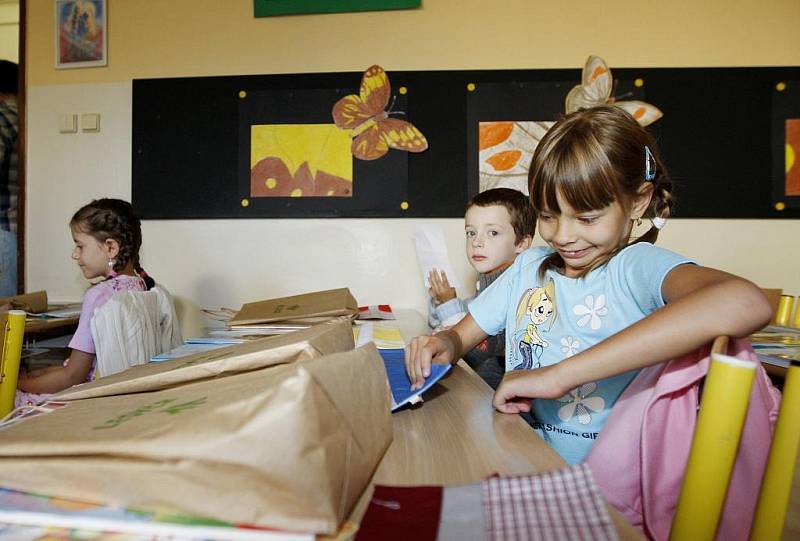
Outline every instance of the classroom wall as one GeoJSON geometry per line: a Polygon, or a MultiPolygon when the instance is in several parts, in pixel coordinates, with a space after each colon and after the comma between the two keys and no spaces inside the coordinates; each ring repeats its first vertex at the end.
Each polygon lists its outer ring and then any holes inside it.
{"type": "Polygon", "coordinates": [[[0,0],[0,59],[8,60],[17,63],[19,62],[19,28],[20,8],[18,0],[0,0]]]}
{"type": "MultiPolygon", "coordinates": [[[[589,54],[602,55],[612,67],[800,66],[800,40],[793,38],[800,23],[800,3],[795,0],[736,1],[724,0],[663,2],[611,0],[605,2],[522,0],[424,0],[422,9],[405,11],[253,18],[253,0],[169,0],[109,0],[109,66],[101,68],[54,70],[53,1],[27,1],[28,101],[26,282],[29,290],[46,289],[53,299],[79,299],[87,285],[69,256],[72,243],[66,226],[71,213],[91,198],[103,196],[130,197],[131,135],[131,79],[140,78],[340,71],[360,71],[375,63],[391,70],[580,68],[589,54]],[[59,134],[57,116],[67,113],[101,113],[101,133],[59,134]]],[[[411,238],[415,224],[434,221],[445,229],[450,254],[466,293],[474,279],[463,252],[462,220],[337,219],[148,221],[144,223],[143,266],[176,295],[185,336],[199,333],[205,324],[199,308],[238,307],[243,302],[325,288],[349,286],[361,304],[384,303],[425,311],[426,297],[411,238]]],[[[800,263],[797,256],[800,220],[675,220],[669,222],[659,243],[706,264],[748,277],[764,287],[779,287],[800,295],[800,263]]]]}

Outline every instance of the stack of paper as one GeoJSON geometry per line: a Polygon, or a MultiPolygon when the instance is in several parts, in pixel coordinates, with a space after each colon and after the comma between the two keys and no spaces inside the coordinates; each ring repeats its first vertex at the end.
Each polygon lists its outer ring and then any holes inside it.
{"type": "Polygon", "coordinates": [[[749,339],[755,352],[763,363],[779,366],[786,368],[791,364],[791,360],[800,361],[800,329],[771,325],[751,335],[749,339]]]}
{"type": "Polygon", "coordinates": [[[404,349],[405,343],[402,334],[396,327],[385,325],[375,324],[370,322],[360,324],[353,327],[354,338],[356,347],[363,345],[369,342],[374,342],[377,349],[404,349]]]}
{"type": "Polygon", "coordinates": [[[0,489],[0,539],[96,539],[145,540],[168,539],[172,541],[181,540],[225,540],[236,541],[259,540],[286,541],[310,541],[314,539],[314,534],[289,532],[244,525],[239,525],[163,512],[133,509],[65,500],[22,492],[0,489]]]}

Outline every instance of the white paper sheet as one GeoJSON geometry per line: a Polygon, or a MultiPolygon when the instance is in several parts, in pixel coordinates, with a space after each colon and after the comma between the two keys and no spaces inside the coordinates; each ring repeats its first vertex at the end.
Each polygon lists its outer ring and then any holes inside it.
{"type": "Polygon", "coordinates": [[[448,281],[452,287],[459,288],[460,284],[457,276],[449,260],[443,231],[440,227],[432,225],[420,225],[416,227],[414,236],[417,255],[426,288],[431,286],[428,278],[430,271],[434,269],[443,270],[447,276],[448,281]]]}

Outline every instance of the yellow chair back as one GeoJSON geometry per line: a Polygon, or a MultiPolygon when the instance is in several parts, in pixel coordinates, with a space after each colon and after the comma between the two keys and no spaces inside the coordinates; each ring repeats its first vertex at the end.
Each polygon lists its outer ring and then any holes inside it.
{"type": "Polygon", "coordinates": [[[4,314],[0,315],[0,329],[2,329],[2,338],[0,342],[0,420],[13,410],[18,378],[26,315],[23,310],[11,310],[4,314]]]}
{"type": "Polygon", "coordinates": [[[723,354],[727,349],[728,337],[724,336],[716,339],[712,345],[711,362],[705,381],[702,401],[681,489],[670,533],[670,541],[695,540],[713,540],[724,503],[748,407],[750,391],[754,380],[756,365],[723,354]]]}
{"type": "Polygon", "coordinates": [[[751,528],[750,539],[755,541],[779,539],[783,531],[790,499],[795,468],[800,447],[800,362],[792,360],[784,381],[782,400],[779,414],[772,440],[768,461],[760,492],[753,524],[751,528]]]}

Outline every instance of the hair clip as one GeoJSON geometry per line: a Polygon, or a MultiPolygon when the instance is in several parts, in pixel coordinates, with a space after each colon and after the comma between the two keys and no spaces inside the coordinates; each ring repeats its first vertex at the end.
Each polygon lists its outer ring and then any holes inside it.
{"type": "Polygon", "coordinates": [[[647,145],[645,145],[645,180],[651,182],[655,180],[656,176],[656,162],[654,157],[651,151],[647,145]]]}
{"type": "Polygon", "coordinates": [[[657,216],[652,218],[652,222],[654,227],[659,230],[663,229],[665,227],[667,219],[660,217],[657,216]]]}

